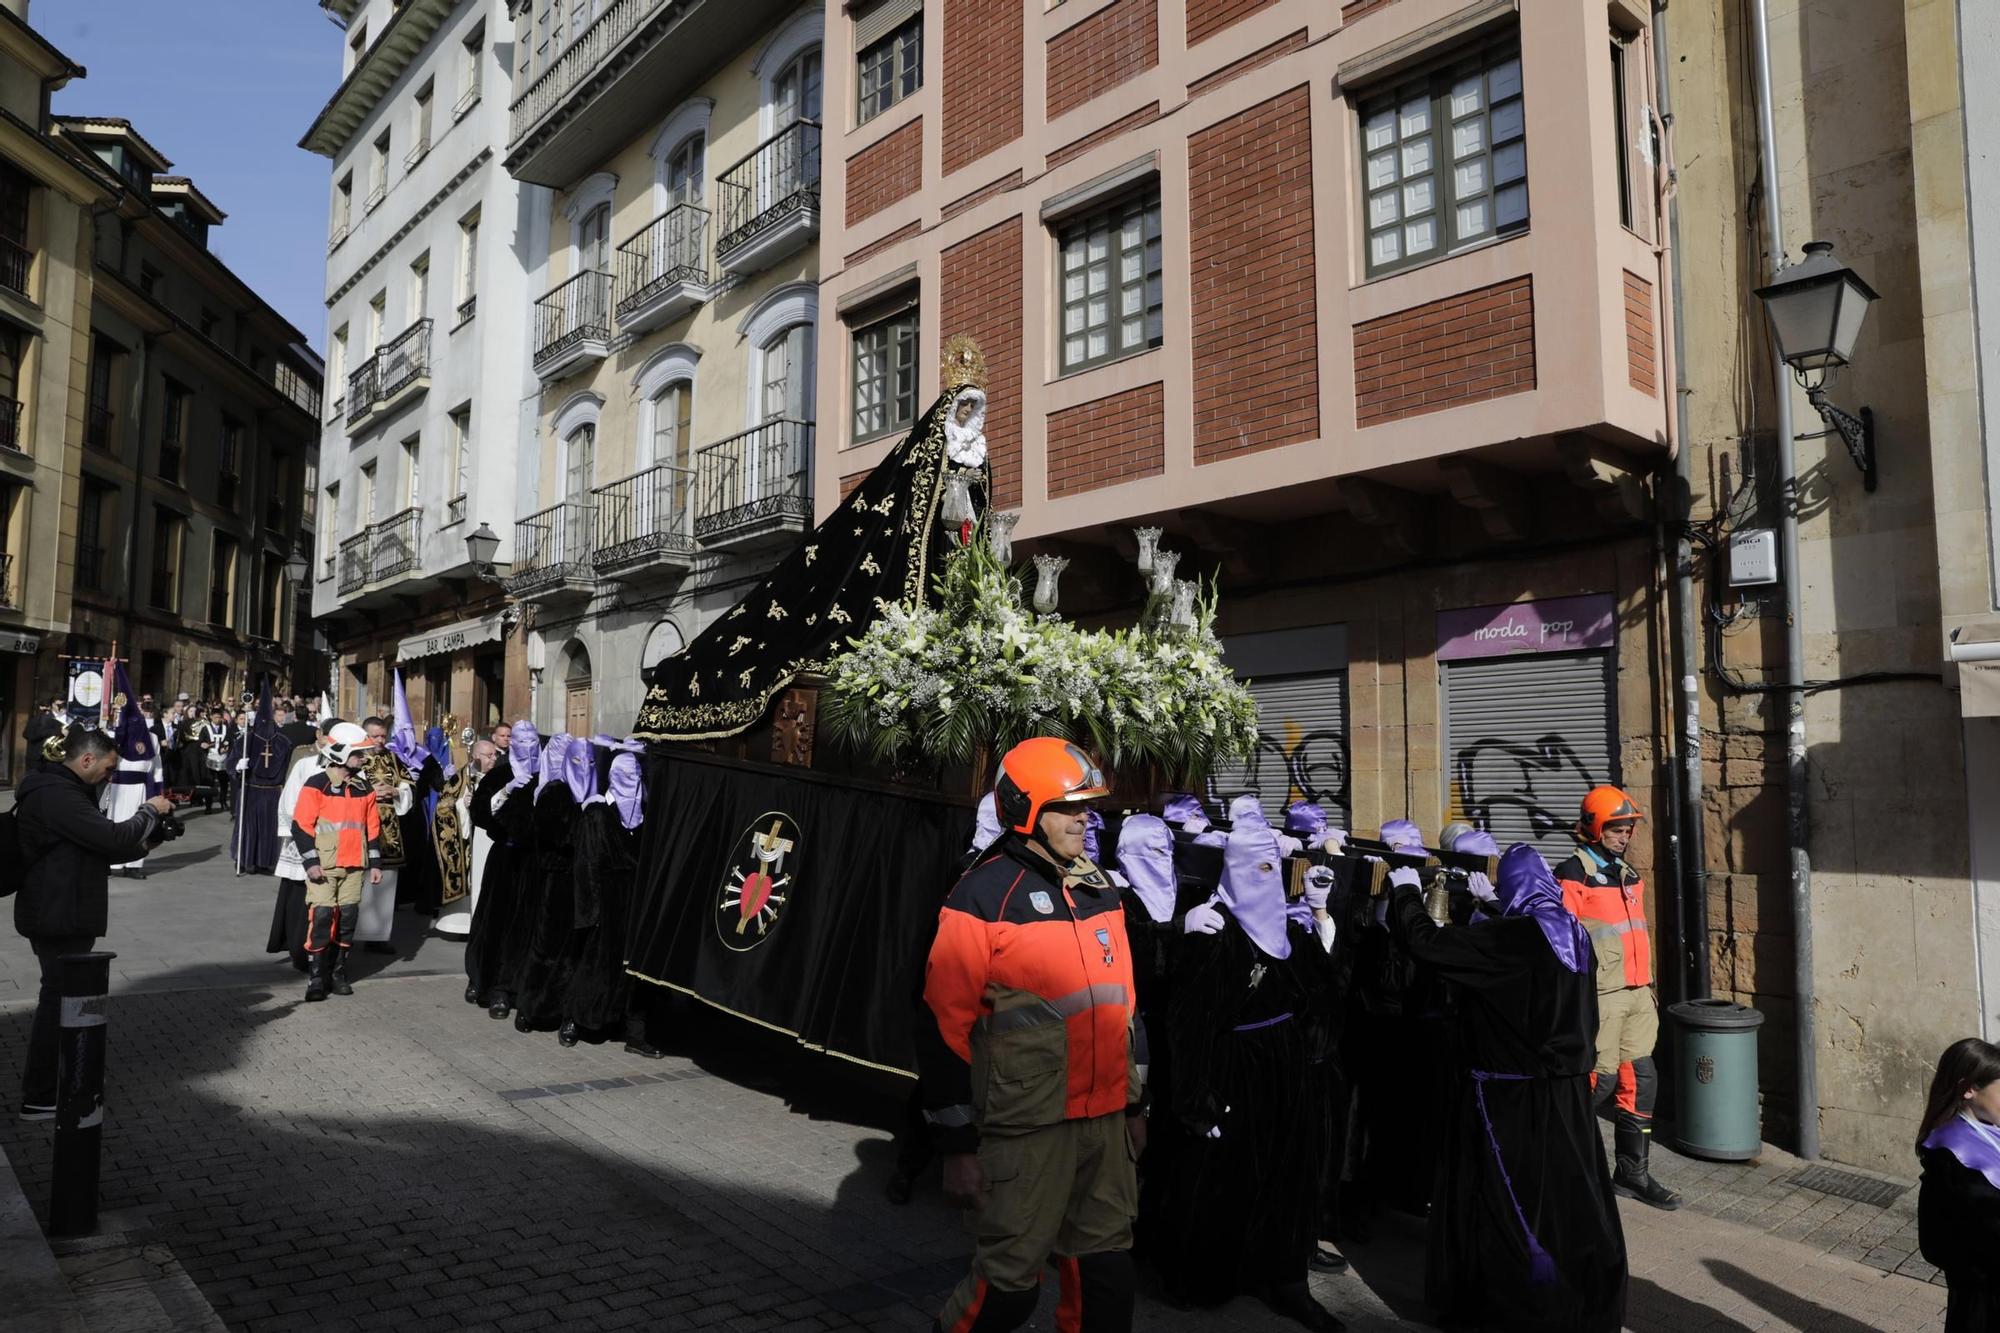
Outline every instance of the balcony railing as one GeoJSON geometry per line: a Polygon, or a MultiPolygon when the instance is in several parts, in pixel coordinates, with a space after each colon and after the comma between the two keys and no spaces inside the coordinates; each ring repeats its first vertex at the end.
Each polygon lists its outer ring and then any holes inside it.
{"type": "Polygon", "coordinates": [[[28,294],[29,277],[32,264],[32,252],[10,238],[0,237],[0,287],[4,287],[24,296],[28,294]]]}
{"type": "Polygon", "coordinates": [[[510,142],[517,141],[593,72],[602,61],[652,13],[668,0],[612,0],[601,15],[512,103],[510,115],[510,142]]]}
{"type": "Polygon", "coordinates": [[[14,583],[12,576],[12,569],[14,558],[11,554],[0,554],[0,608],[18,609],[20,604],[15,594],[14,583]]]}
{"type": "Polygon", "coordinates": [[[378,352],[379,397],[387,401],[418,380],[428,377],[430,368],[430,339],[432,320],[425,318],[416,321],[400,335],[378,352]]]}
{"type": "Polygon", "coordinates": [[[370,531],[365,530],[341,541],[339,549],[339,593],[344,596],[361,590],[368,583],[372,537],[370,531]]]}
{"type": "Polygon", "coordinates": [[[367,416],[372,411],[379,394],[379,381],[376,356],[372,355],[348,374],[345,399],[347,420],[351,425],[367,416]]]}
{"type": "Polygon", "coordinates": [[[798,213],[819,207],[821,165],[821,126],[816,122],[799,120],[784,128],[720,176],[717,182],[718,226],[717,255],[739,248],[798,213]]]}
{"type": "Polygon", "coordinates": [[[509,590],[520,594],[570,579],[589,581],[595,577],[591,564],[595,535],[597,510],[595,504],[569,500],[517,521],[514,548],[515,560],[508,581],[509,590]]]}
{"type": "Polygon", "coordinates": [[[344,220],[331,225],[327,247],[328,253],[332,254],[344,243],[350,232],[350,224],[344,220]]]}
{"type": "Polygon", "coordinates": [[[475,294],[469,296],[457,306],[456,315],[457,323],[461,324],[473,317],[476,313],[477,305],[477,298],[475,294]]]}
{"type": "Polygon", "coordinates": [[[710,219],[707,209],[685,202],[664,213],[618,247],[618,287],[617,310],[621,322],[678,283],[707,283],[709,276],[707,249],[710,219]]]}
{"type": "Polygon", "coordinates": [[[453,108],[454,121],[462,119],[469,110],[480,101],[482,93],[481,81],[476,80],[460,95],[453,108]]]}
{"type": "Polygon", "coordinates": [[[85,442],[87,447],[107,452],[111,449],[114,424],[113,411],[107,406],[93,404],[87,408],[85,442]]]}
{"type": "Polygon", "coordinates": [[[408,572],[419,565],[422,511],[420,507],[411,507],[375,524],[370,530],[373,537],[368,577],[370,582],[381,581],[408,572]]]}
{"type": "Polygon", "coordinates": [[[538,366],[561,360],[567,352],[586,342],[609,340],[612,311],[611,293],[612,277],[608,272],[585,271],[563,283],[536,302],[535,348],[534,359],[538,366]]]}
{"type": "Polygon", "coordinates": [[[695,536],[707,538],[765,519],[811,514],[811,500],[807,483],[815,428],[812,422],[777,419],[700,450],[697,456],[698,515],[694,526],[695,536]]]}
{"type": "Polygon", "coordinates": [[[290,365],[280,362],[275,368],[273,374],[273,384],[280,392],[302,410],[317,418],[321,403],[320,392],[302,375],[290,365]]]}
{"type": "Polygon", "coordinates": [[[661,464],[594,490],[599,518],[594,558],[599,566],[626,564],[659,552],[692,553],[695,549],[689,516],[689,501],[694,477],[691,469],[661,464]]]}
{"type": "Polygon", "coordinates": [[[0,399],[0,449],[17,453],[25,453],[20,434],[20,420],[22,405],[19,400],[0,399]]]}
{"type": "Polygon", "coordinates": [[[376,185],[370,192],[366,198],[364,208],[366,213],[372,213],[385,199],[387,186],[385,180],[376,185]]]}
{"type": "Polygon", "coordinates": [[[414,144],[404,159],[406,171],[412,169],[429,153],[431,145],[429,138],[425,137],[414,144]]]}
{"type": "Polygon", "coordinates": [[[463,522],[466,518],[468,499],[466,494],[461,493],[449,499],[447,503],[447,526],[463,522]]]}

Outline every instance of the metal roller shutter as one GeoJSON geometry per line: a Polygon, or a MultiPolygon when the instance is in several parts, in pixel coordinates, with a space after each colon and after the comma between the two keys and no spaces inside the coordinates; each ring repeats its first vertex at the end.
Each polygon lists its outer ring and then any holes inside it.
{"type": "Polygon", "coordinates": [[[1293,800],[1310,799],[1322,804],[1330,824],[1346,830],[1350,802],[1345,670],[1254,681],[1247,684],[1259,707],[1259,746],[1247,761],[1219,768],[1211,775],[1210,792],[1220,807],[1232,797],[1252,790],[1258,793],[1274,825],[1281,827],[1284,808],[1293,800]]]}
{"type": "Polygon", "coordinates": [[[862,12],[857,12],[854,21],[854,38],[856,52],[864,51],[910,19],[922,13],[922,0],[880,0],[862,12]]]}
{"type": "Polygon", "coordinates": [[[1582,795],[1595,784],[1619,782],[1616,740],[1611,721],[1613,690],[1609,652],[1482,659],[1443,664],[1449,819],[1461,819],[1492,832],[1503,848],[1516,840],[1532,842],[1554,863],[1575,850],[1568,831],[1574,825],[1582,795]]]}

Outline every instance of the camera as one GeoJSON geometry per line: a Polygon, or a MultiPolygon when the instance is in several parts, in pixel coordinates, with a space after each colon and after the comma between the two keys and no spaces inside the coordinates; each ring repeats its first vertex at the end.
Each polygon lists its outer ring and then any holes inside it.
{"type": "Polygon", "coordinates": [[[186,833],[185,823],[175,814],[166,814],[159,817],[149,841],[151,845],[157,845],[177,839],[186,833]]]}

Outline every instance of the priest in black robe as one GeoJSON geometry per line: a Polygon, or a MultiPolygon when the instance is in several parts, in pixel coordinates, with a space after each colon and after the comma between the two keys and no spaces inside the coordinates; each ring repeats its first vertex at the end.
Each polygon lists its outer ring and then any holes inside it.
{"type": "Polygon", "coordinates": [[[1308,1328],[1338,1330],[1343,1324],[1311,1297],[1306,1278],[1316,1239],[1320,1163],[1326,1151],[1325,1081],[1314,1072],[1335,1038],[1330,929],[1314,913],[1326,902],[1287,904],[1279,836],[1264,821],[1239,819],[1228,837],[1217,901],[1186,914],[1166,1032],[1172,1067],[1172,1152],[1161,1168],[1151,1247],[1171,1294],[1188,1304],[1216,1306],[1239,1294],[1255,1294],[1308,1328]]]}
{"type": "Polygon", "coordinates": [[[572,1045],[585,1036],[600,1038],[622,1034],[628,1051],[653,1057],[659,1054],[647,1038],[642,1010],[625,969],[644,795],[639,756],[623,746],[614,746],[604,793],[590,798],[577,820],[574,838],[573,958],[563,1004],[565,1020],[558,1034],[563,1045],[572,1045]]]}
{"type": "Polygon", "coordinates": [[[505,943],[528,883],[539,872],[534,850],[534,784],[541,770],[541,740],[534,726],[524,718],[511,726],[508,752],[483,779],[472,800],[471,817],[475,827],[487,832],[491,840],[477,907],[466,944],[467,1001],[487,1008],[492,1019],[505,1019],[513,1009],[505,980],[505,943]]]}
{"type": "Polygon", "coordinates": [[[1498,1329],[1616,1333],[1623,1323],[1627,1282],[1626,1248],[1589,1092],[1597,1022],[1593,957],[1588,933],[1565,909],[1553,874],[1534,847],[1515,843],[1502,858],[1495,894],[1500,916],[1464,926],[1437,926],[1426,913],[1416,870],[1392,871],[1390,917],[1400,944],[1448,987],[1453,1000],[1454,1069],[1430,1223],[1425,1296],[1441,1317],[1498,1329]]]}
{"type": "Polygon", "coordinates": [[[563,1021],[570,968],[575,960],[571,948],[575,922],[574,837],[584,804],[595,792],[595,759],[589,739],[565,734],[553,738],[543,755],[543,774],[535,803],[535,842],[540,874],[515,921],[522,934],[508,946],[518,960],[513,966],[516,1029],[521,1031],[558,1030],[563,1021]]]}

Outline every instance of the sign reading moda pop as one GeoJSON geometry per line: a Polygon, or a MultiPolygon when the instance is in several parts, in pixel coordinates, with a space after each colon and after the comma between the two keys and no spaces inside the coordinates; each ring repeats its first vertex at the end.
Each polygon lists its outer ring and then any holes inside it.
{"type": "Polygon", "coordinates": [[[1616,612],[1615,599],[1610,593],[1578,596],[1445,611],[1437,615],[1438,661],[1448,661],[1611,648],[1613,644],[1616,612]]]}

